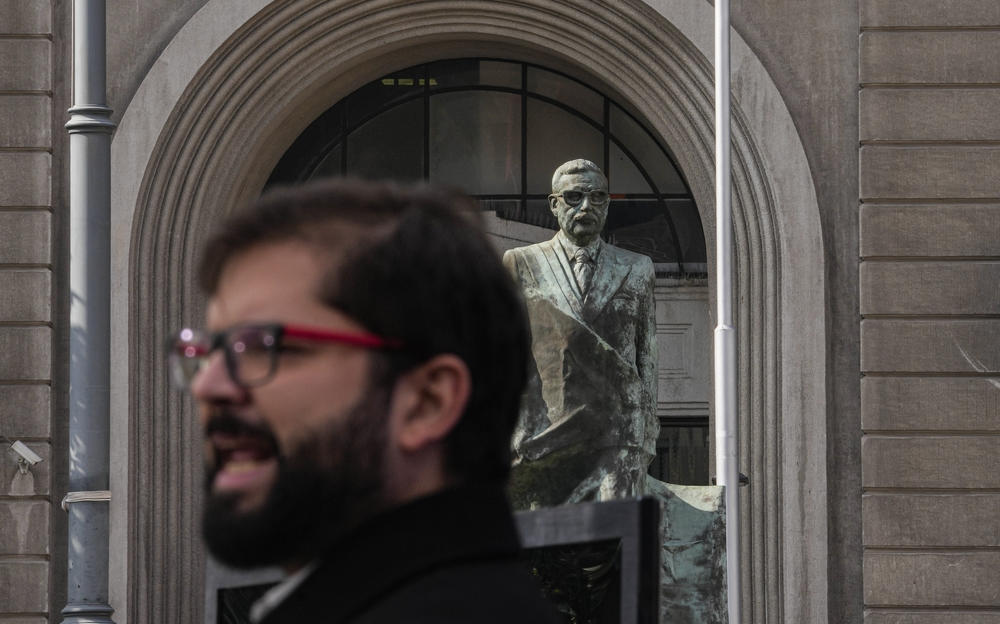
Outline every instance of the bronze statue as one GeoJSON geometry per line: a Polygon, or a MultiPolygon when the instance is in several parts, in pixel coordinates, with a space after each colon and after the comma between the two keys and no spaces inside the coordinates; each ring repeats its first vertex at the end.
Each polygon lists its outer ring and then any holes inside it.
{"type": "Polygon", "coordinates": [[[521,418],[513,439],[514,463],[510,494],[515,507],[526,508],[636,496],[645,492],[647,466],[654,455],[659,426],[656,414],[656,345],[653,289],[655,272],[650,258],[610,245],[600,239],[610,204],[607,178],[593,162],[580,159],[562,164],[553,175],[549,205],[561,228],[551,240],[507,251],[502,261],[522,287],[531,323],[533,367],[521,410],[521,418]]]}

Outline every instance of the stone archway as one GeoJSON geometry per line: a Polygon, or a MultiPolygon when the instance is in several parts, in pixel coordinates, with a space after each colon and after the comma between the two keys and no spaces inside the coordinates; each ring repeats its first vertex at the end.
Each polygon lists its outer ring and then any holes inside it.
{"type": "MultiPolygon", "coordinates": [[[[169,388],[158,350],[169,330],[201,315],[193,280],[194,251],[219,215],[257,195],[278,158],[304,127],[327,106],[369,80],[394,69],[433,59],[475,55],[539,61],[590,75],[606,91],[636,109],[672,149],[702,212],[710,259],[714,259],[711,6],[690,0],[627,0],[585,4],[560,0],[286,1],[210,0],[169,43],[125,112],[113,145],[113,303],[112,440],[113,464],[112,542],[126,545],[112,553],[112,599],[120,621],[164,622],[199,621],[202,556],[196,530],[200,496],[198,434],[187,402],[169,388]]],[[[736,241],[742,471],[753,479],[743,502],[746,622],[826,621],[825,386],[824,271],[818,209],[801,143],[776,88],[746,45],[734,34],[734,226],[736,241]]]]}

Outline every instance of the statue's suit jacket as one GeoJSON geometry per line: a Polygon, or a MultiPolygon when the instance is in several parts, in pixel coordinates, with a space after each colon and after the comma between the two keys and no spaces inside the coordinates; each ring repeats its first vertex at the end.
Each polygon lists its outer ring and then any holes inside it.
{"type": "Polygon", "coordinates": [[[531,323],[533,365],[513,442],[514,464],[511,498],[518,507],[640,495],[647,466],[654,453],[659,427],[656,411],[656,350],[653,264],[649,258],[602,242],[589,292],[582,293],[557,236],[548,241],[507,251],[502,261],[522,287],[531,323]]]}

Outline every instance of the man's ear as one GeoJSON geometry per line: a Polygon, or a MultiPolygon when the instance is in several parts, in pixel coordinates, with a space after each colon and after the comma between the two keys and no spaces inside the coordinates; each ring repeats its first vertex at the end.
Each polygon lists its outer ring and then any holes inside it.
{"type": "Polygon", "coordinates": [[[452,354],[440,354],[404,374],[397,382],[392,404],[392,426],[399,449],[405,452],[416,452],[446,437],[457,424],[465,410],[471,391],[471,375],[464,361],[452,354]]]}
{"type": "Polygon", "coordinates": [[[559,198],[553,194],[549,194],[548,199],[551,212],[558,218],[558,202],[559,198]]]}

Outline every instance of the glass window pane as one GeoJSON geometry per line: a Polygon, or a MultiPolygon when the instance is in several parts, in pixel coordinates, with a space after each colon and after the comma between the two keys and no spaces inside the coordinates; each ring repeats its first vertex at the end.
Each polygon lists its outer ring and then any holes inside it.
{"type": "Polygon", "coordinates": [[[521,119],[520,95],[485,91],[465,91],[435,95],[430,98],[430,178],[432,182],[456,186],[471,194],[519,194],[521,190],[521,119]]]}
{"type": "Polygon", "coordinates": [[[700,216],[692,200],[667,200],[666,203],[680,242],[682,255],[685,264],[684,270],[688,272],[707,272],[707,255],[704,234],[700,216]],[[701,266],[688,266],[693,263],[697,263],[701,266]]]}
{"type": "Polygon", "coordinates": [[[663,204],[659,201],[652,199],[614,199],[610,206],[606,226],[609,243],[649,256],[656,263],[677,263],[678,253],[670,224],[666,217],[663,204]]]}
{"type": "Polygon", "coordinates": [[[651,464],[649,473],[658,479],[671,483],[689,485],[706,485],[709,481],[709,471],[708,460],[711,449],[709,444],[707,423],[690,426],[665,424],[661,428],[660,437],[657,444],[657,455],[651,464]]]}
{"type": "Polygon", "coordinates": [[[623,194],[627,193],[648,194],[653,192],[651,188],[635,164],[622,150],[619,146],[612,141],[609,150],[609,163],[606,172],[609,179],[609,189],[612,194],[623,194]]]}
{"type": "Polygon", "coordinates": [[[527,126],[528,144],[527,148],[528,170],[527,193],[532,194],[547,194],[551,192],[551,182],[552,174],[558,166],[569,160],[584,158],[594,162],[604,170],[603,155],[603,136],[599,131],[581,119],[552,104],[529,98],[527,126]]]}
{"type": "Polygon", "coordinates": [[[553,99],[573,108],[588,116],[596,122],[603,123],[603,114],[604,98],[595,91],[576,81],[555,73],[534,67],[528,67],[527,86],[529,92],[538,94],[553,99]]]}
{"type": "Polygon", "coordinates": [[[667,157],[647,132],[637,123],[616,105],[612,105],[610,115],[610,131],[622,144],[627,146],[629,150],[642,165],[651,177],[659,193],[670,194],[682,194],[687,192],[680,176],[667,157]]]}
{"type": "Polygon", "coordinates": [[[341,175],[342,155],[342,143],[339,142],[333,146],[331,150],[319,163],[309,176],[309,179],[336,176],[341,175]]]}
{"type": "Polygon", "coordinates": [[[346,98],[347,121],[348,127],[354,127],[369,115],[373,114],[379,109],[420,93],[423,89],[424,66],[418,66],[391,74],[367,84],[356,91],[346,98]]]}
{"type": "Polygon", "coordinates": [[[428,67],[428,75],[431,88],[444,87],[479,86],[493,86],[520,89],[521,85],[522,65],[517,63],[471,59],[457,59],[432,63],[428,67]]]}
{"type": "Polygon", "coordinates": [[[347,174],[370,178],[384,178],[400,180],[419,180],[423,178],[423,99],[412,101],[388,110],[366,123],[348,136],[347,174]]]}

